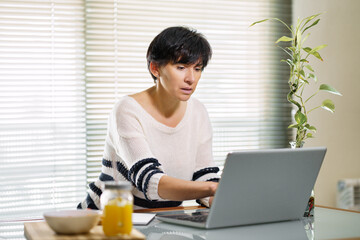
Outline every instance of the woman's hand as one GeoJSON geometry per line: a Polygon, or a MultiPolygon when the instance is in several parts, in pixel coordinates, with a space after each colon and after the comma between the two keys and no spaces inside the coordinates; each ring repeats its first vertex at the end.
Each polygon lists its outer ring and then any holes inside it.
{"type": "Polygon", "coordinates": [[[211,186],[213,194],[214,195],[210,196],[209,201],[209,207],[211,207],[213,200],[215,194],[218,186],[218,183],[216,182],[212,182],[213,184],[211,186]]]}
{"type": "Polygon", "coordinates": [[[209,198],[209,207],[211,207],[213,200],[214,197],[213,196],[209,198]]]}
{"type": "Polygon", "coordinates": [[[165,175],[160,178],[158,189],[158,193],[161,198],[176,201],[180,201],[197,199],[214,196],[217,188],[218,183],[214,182],[189,181],[176,178],[165,175]]]}
{"type": "Polygon", "coordinates": [[[214,196],[216,192],[218,185],[218,183],[216,182],[207,182],[211,184],[210,187],[211,195],[209,196],[214,196]]]}

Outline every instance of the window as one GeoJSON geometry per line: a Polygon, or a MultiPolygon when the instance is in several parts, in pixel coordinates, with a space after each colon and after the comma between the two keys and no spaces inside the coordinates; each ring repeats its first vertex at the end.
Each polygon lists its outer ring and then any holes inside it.
{"type": "Polygon", "coordinates": [[[88,182],[95,181],[101,169],[100,158],[101,160],[106,131],[108,114],[116,101],[125,95],[140,91],[152,86],[153,82],[148,72],[145,57],[148,45],[155,36],[166,27],[180,25],[193,27],[206,36],[213,48],[213,57],[203,74],[195,94],[207,107],[212,122],[214,134],[213,144],[215,160],[220,167],[228,152],[233,150],[284,147],[288,145],[290,132],[287,127],[291,121],[291,108],[286,99],[288,70],[288,66],[279,64],[283,53],[275,47],[275,41],[285,33],[286,29],[278,24],[269,22],[249,29],[250,23],[264,18],[275,17],[291,22],[291,1],[219,1],[215,0],[207,1],[186,0],[182,1],[138,1],[87,0],[86,51],[87,126],[88,182]]]}
{"type": "MultiPolygon", "coordinates": [[[[84,56],[84,9],[83,2],[78,0],[66,1],[0,1],[0,183],[0,220],[24,219],[41,217],[43,211],[65,208],[73,208],[76,202],[83,198],[86,187],[86,138],[84,56]]],[[[8,238],[15,238],[21,236],[23,227],[21,223],[11,226],[0,223],[0,236],[8,238]]]]}
{"type": "MultiPolygon", "coordinates": [[[[195,96],[205,104],[210,114],[214,133],[214,154],[216,162],[220,166],[228,151],[247,149],[287,147],[290,131],[286,129],[291,120],[291,106],[286,102],[288,69],[286,64],[278,64],[284,53],[275,47],[275,40],[287,31],[279,24],[270,22],[251,28],[247,27],[253,22],[264,18],[277,17],[289,23],[291,19],[291,0],[253,1],[231,0],[162,0],[147,1],[143,0],[86,0],[8,1],[0,1],[0,177],[1,181],[0,220],[35,218],[41,217],[43,212],[52,209],[74,208],[85,195],[87,181],[92,181],[99,175],[108,115],[114,103],[122,96],[139,91],[151,86],[153,82],[147,70],[145,57],[148,44],[160,31],[169,26],[182,25],[193,27],[206,36],[213,48],[213,57],[203,74],[195,96]]],[[[0,237],[22,238],[22,223],[0,224],[0,237]]]]}

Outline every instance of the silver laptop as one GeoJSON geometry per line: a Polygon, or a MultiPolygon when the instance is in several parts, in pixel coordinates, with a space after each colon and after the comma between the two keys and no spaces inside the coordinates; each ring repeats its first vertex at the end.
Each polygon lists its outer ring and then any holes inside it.
{"type": "Polygon", "coordinates": [[[309,197],[313,188],[326,152],[326,147],[318,147],[314,148],[284,149],[255,150],[229,153],[226,159],[221,179],[211,208],[192,211],[177,211],[161,213],[157,214],[156,218],[162,221],[208,229],[244,225],[256,224],[301,219],[304,214],[309,197]]]}

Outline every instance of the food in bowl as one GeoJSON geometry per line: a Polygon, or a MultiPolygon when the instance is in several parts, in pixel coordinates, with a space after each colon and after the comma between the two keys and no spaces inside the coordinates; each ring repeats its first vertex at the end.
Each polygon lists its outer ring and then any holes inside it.
{"type": "Polygon", "coordinates": [[[59,234],[78,234],[85,233],[89,232],[92,228],[98,224],[101,216],[101,214],[99,211],[89,210],[63,210],[59,211],[55,211],[49,212],[44,213],[44,217],[47,223],[50,227],[54,231],[59,234]]]}

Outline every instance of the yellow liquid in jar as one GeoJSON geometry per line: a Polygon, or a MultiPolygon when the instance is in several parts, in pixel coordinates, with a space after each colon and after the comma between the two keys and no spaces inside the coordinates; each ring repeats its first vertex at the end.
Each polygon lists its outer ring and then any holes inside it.
{"type": "Polygon", "coordinates": [[[120,198],[116,198],[109,201],[105,207],[104,206],[102,223],[104,234],[107,236],[114,236],[118,234],[130,234],[132,227],[132,217],[133,207],[131,202],[124,201],[120,198]]]}

